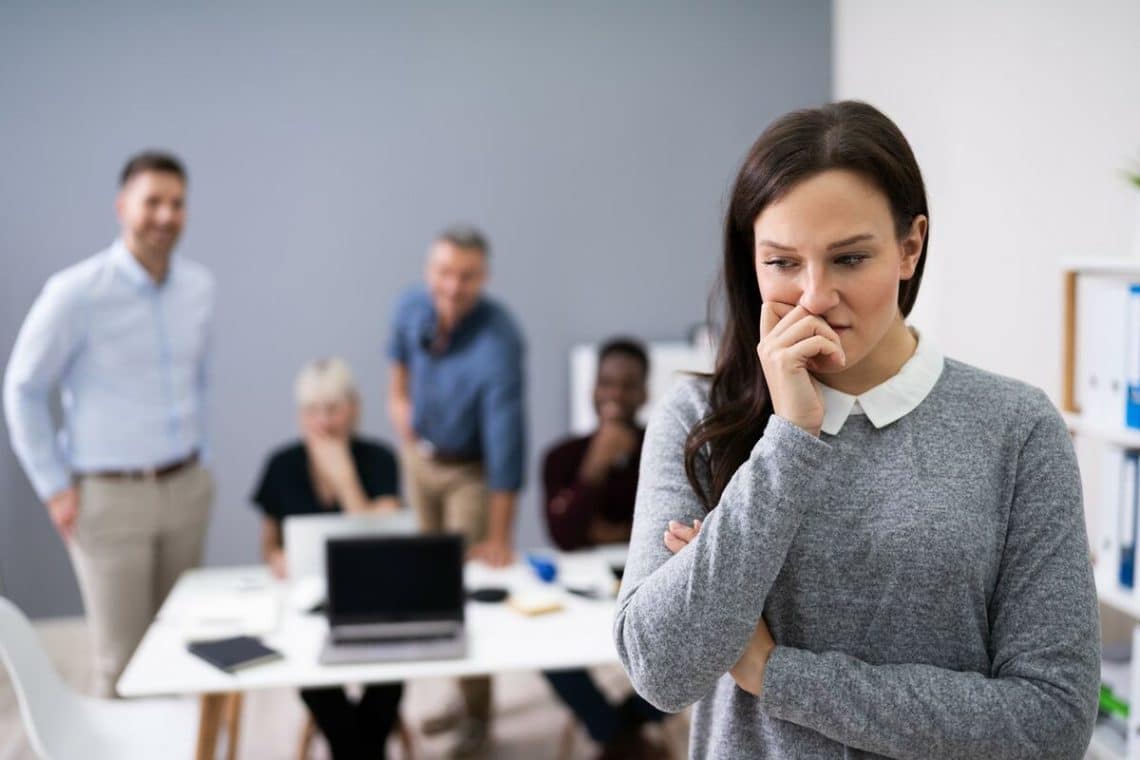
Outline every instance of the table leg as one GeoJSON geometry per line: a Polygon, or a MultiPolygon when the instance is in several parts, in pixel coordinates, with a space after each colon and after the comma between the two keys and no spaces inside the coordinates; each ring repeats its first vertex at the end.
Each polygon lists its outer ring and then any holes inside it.
{"type": "Polygon", "coordinates": [[[200,712],[198,736],[195,756],[197,760],[214,760],[216,751],[217,739],[226,698],[226,694],[202,694],[200,701],[200,712]]]}
{"type": "Polygon", "coordinates": [[[241,713],[243,704],[243,694],[239,692],[233,692],[226,696],[226,718],[228,741],[227,760],[236,760],[240,734],[241,713]]]}

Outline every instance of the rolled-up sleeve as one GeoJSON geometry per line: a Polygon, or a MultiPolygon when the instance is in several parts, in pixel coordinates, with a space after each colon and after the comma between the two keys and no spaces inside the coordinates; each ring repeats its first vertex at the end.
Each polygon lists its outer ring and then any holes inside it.
{"type": "Polygon", "coordinates": [[[388,358],[393,362],[408,366],[411,352],[406,333],[407,314],[409,306],[409,294],[405,294],[398,299],[392,311],[390,322],[390,334],[386,350],[388,358]]]}
{"type": "Polygon", "coordinates": [[[525,406],[524,347],[521,339],[512,338],[503,340],[493,359],[493,368],[484,382],[479,399],[481,423],[480,430],[488,486],[491,491],[519,491],[524,481],[525,449],[525,406]]]}

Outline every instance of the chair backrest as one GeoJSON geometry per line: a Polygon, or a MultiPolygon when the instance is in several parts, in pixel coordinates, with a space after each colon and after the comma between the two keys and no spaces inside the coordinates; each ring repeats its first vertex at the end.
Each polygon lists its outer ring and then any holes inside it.
{"type": "Polygon", "coordinates": [[[10,600],[0,596],[0,658],[6,666],[20,706],[24,726],[31,746],[40,757],[49,757],[48,745],[52,743],[50,738],[56,731],[65,730],[68,716],[74,714],[78,700],[77,695],[65,685],[43,648],[30,622],[10,600]]]}

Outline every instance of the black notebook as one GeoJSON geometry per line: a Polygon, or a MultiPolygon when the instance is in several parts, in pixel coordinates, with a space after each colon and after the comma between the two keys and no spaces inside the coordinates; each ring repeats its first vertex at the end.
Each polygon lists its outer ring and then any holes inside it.
{"type": "Polygon", "coordinates": [[[231,673],[255,665],[269,662],[283,658],[281,653],[264,645],[259,639],[248,636],[238,636],[229,638],[207,641],[191,642],[187,645],[190,652],[226,672],[231,673]]]}

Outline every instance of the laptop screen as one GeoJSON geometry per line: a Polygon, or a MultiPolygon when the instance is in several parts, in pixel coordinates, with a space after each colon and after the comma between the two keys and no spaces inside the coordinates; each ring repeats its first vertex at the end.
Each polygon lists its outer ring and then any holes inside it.
{"type": "Polygon", "coordinates": [[[332,625],[362,623],[437,620],[463,620],[464,598],[463,575],[463,538],[456,535],[363,537],[329,539],[326,556],[329,620],[332,625]]]}

